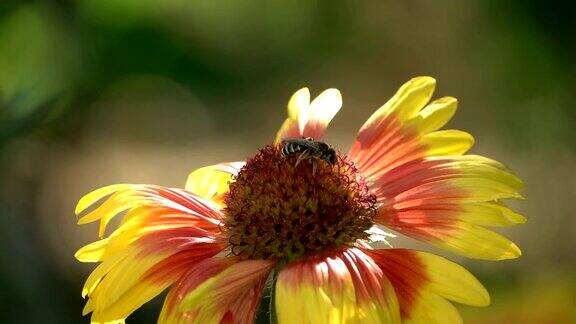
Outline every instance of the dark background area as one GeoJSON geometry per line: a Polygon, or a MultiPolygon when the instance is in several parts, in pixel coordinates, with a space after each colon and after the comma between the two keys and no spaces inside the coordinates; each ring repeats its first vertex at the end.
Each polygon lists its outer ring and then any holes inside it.
{"type": "MultiPolygon", "coordinates": [[[[459,99],[460,109],[449,126],[474,133],[477,143],[472,152],[496,158],[511,167],[526,181],[525,201],[514,205],[530,219],[526,225],[502,231],[522,247],[524,254],[519,260],[496,262],[466,260],[447,254],[443,254],[465,265],[484,282],[492,297],[492,306],[484,309],[460,307],[466,323],[568,323],[576,319],[576,219],[573,205],[576,192],[576,85],[576,5],[562,1],[369,1],[161,0],[87,0],[21,1],[2,0],[0,10],[0,323],[89,323],[80,315],[84,303],[79,292],[93,265],[78,263],[72,256],[80,246],[97,239],[94,225],[77,226],[73,210],[77,200],[92,189],[112,183],[148,183],[182,187],[190,170],[203,165],[244,159],[260,146],[271,142],[284,117],[288,98],[295,90],[308,85],[314,95],[331,86],[342,90],[345,105],[328,130],[328,141],[345,151],[364,120],[393,94],[397,87],[415,75],[431,75],[438,79],[437,97],[451,95],[459,99]]],[[[155,322],[161,300],[146,305],[129,318],[128,323],[155,322]]],[[[400,237],[391,243],[443,253],[400,237]]]]}

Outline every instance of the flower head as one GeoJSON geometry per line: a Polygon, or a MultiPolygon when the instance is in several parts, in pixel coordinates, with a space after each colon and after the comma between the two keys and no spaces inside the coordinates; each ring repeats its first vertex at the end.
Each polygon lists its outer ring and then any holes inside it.
{"type": "Polygon", "coordinates": [[[506,207],[503,199],[520,198],[521,181],[498,162],[484,157],[464,154],[474,144],[471,135],[457,130],[439,130],[456,111],[456,99],[447,96],[430,102],[436,81],[429,77],[417,77],[408,82],[362,126],[348,154],[337,152],[321,139],[324,131],[341,106],[341,94],[335,89],[326,90],[311,102],[307,88],[297,91],[289,101],[287,118],[279,131],[275,142],[260,149],[245,162],[224,163],[199,169],[191,173],[184,190],[150,185],[114,185],[96,190],[80,200],[76,212],[84,214],[79,223],[100,221],[100,236],[104,237],[106,226],[112,218],[124,212],[122,222],[110,235],[79,250],[75,256],[82,262],[101,262],[86,281],[82,294],[89,298],[83,313],[92,313],[92,322],[122,321],[136,309],[166,289],[170,288],[159,319],[160,323],[253,323],[267,280],[272,286],[272,315],[280,323],[448,323],[461,321],[459,314],[448,300],[474,306],[489,305],[489,294],[469,272],[444,258],[429,253],[397,248],[377,249],[369,245],[375,236],[386,236],[385,228],[471,258],[493,260],[516,258],[521,252],[515,244],[484,226],[509,226],[525,222],[525,218],[506,207]],[[106,197],[105,201],[87,214],[88,207],[106,197]]]}
{"type": "Polygon", "coordinates": [[[311,253],[324,251],[328,248],[352,244],[359,239],[368,239],[367,231],[373,224],[376,208],[376,199],[352,163],[339,156],[334,166],[320,159],[312,159],[298,164],[299,154],[287,156],[283,155],[281,145],[265,147],[249,159],[230,184],[229,190],[224,199],[224,232],[229,241],[232,253],[243,258],[289,260],[311,253]]]}

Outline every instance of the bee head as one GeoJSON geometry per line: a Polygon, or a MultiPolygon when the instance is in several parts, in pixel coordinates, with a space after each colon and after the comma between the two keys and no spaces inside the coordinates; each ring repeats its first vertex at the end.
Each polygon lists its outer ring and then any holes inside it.
{"type": "Polygon", "coordinates": [[[330,148],[330,149],[327,150],[325,154],[325,160],[329,162],[329,163],[333,165],[337,163],[337,155],[335,151],[335,150],[330,148]]]}

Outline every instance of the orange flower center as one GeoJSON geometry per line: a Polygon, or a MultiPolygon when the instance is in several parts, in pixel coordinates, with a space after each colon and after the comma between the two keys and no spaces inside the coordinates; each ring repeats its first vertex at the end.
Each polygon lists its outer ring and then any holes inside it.
{"type": "Polygon", "coordinates": [[[368,235],[365,231],[372,226],[376,201],[354,165],[344,157],[338,156],[334,164],[318,157],[303,157],[298,153],[283,155],[282,147],[269,145],[259,150],[243,167],[230,185],[230,189],[224,198],[225,206],[224,211],[225,217],[223,230],[227,237],[233,254],[248,259],[291,259],[310,253],[322,251],[328,248],[352,243],[359,239],[365,239],[368,235]]]}

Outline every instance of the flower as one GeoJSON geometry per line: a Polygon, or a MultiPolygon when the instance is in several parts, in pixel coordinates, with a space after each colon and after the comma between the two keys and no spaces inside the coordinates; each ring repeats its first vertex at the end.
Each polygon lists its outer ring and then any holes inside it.
{"type": "Polygon", "coordinates": [[[369,242],[391,236],[382,230],[388,228],[413,238],[470,258],[492,260],[518,258],[521,253],[516,244],[484,227],[524,224],[525,218],[506,207],[502,199],[519,198],[522,181],[497,162],[484,157],[464,154],[473,144],[473,136],[458,130],[439,130],[455,113],[457,100],[449,96],[429,102],[435,88],[435,79],[428,77],[417,77],[404,84],[390,100],[375,112],[361,128],[349,152],[331,160],[322,155],[331,149],[320,141],[326,128],[341,106],[341,94],[335,89],[326,90],[311,102],[308,89],[297,90],[288,103],[288,115],[273,144],[263,147],[245,162],[224,163],[199,169],[190,174],[184,189],[138,184],[118,184],[98,189],[83,197],[76,208],[80,224],[99,221],[101,239],[80,249],[75,256],[82,262],[101,262],[86,281],[82,295],[88,298],[83,314],[92,313],[92,322],[121,322],[136,309],[170,287],[159,318],[159,323],[253,323],[267,281],[272,287],[271,316],[280,323],[449,323],[462,321],[451,301],[474,306],[487,306],[490,302],[488,292],[468,271],[447,259],[430,253],[398,248],[373,248],[369,242]],[[125,211],[122,222],[109,236],[104,237],[108,221],[125,211]],[[89,212],[84,212],[105,197],[105,201],[89,212]]]}

